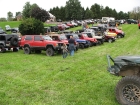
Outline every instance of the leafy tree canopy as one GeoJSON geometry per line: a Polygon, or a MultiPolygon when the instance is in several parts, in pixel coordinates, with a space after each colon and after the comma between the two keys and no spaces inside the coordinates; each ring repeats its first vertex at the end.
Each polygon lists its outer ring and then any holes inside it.
{"type": "Polygon", "coordinates": [[[44,26],[43,22],[40,21],[40,20],[33,18],[26,18],[28,19],[24,19],[19,26],[19,32],[23,35],[35,35],[44,34],[44,26]]]}

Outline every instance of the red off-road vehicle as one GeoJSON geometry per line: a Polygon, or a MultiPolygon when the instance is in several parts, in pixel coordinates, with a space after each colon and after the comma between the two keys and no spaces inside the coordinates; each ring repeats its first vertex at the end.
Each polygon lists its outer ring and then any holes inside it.
{"type": "Polygon", "coordinates": [[[118,38],[123,38],[125,35],[125,33],[121,30],[115,27],[109,27],[108,30],[110,32],[116,33],[118,38]]]}
{"type": "Polygon", "coordinates": [[[83,39],[89,41],[89,46],[97,45],[98,42],[96,38],[90,38],[86,35],[88,34],[83,33],[79,33],[79,35],[78,33],[79,39],[83,39]]]}
{"type": "MultiPolygon", "coordinates": [[[[66,36],[64,35],[66,34],[61,34],[53,33],[49,33],[51,34],[47,34],[54,40],[60,42],[66,43],[67,46],[69,46],[68,40],[66,36]]],[[[75,42],[75,47],[76,49],[74,50],[78,51],[79,47],[79,43],[75,42]]]]}
{"type": "Polygon", "coordinates": [[[42,50],[46,51],[46,55],[49,56],[53,56],[56,51],[60,51],[62,50],[61,47],[63,44],[63,42],[61,42],[50,40],[45,40],[42,35],[24,35],[26,36],[22,36],[20,43],[20,47],[22,47],[24,51],[25,54],[31,54],[31,52],[40,53],[41,53],[42,50]]]}

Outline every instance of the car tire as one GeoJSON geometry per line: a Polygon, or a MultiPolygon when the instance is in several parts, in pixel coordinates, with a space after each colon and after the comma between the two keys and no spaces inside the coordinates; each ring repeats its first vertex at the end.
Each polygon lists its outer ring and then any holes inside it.
{"type": "Polygon", "coordinates": [[[121,38],[123,36],[120,34],[118,34],[117,38],[121,38]]]}
{"type": "Polygon", "coordinates": [[[6,50],[3,45],[0,45],[0,53],[5,53],[6,51],[6,50]]]}
{"type": "Polygon", "coordinates": [[[54,51],[50,46],[48,49],[47,47],[46,54],[48,56],[53,56],[54,55],[54,51]]]}
{"type": "Polygon", "coordinates": [[[10,41],[10,44],[13,46],[18,46],[18,37],[12,37],[10,41]]]}
{"type": "Polygon", "coordinates": [[[118,83],[116,87],[116,91],[115,92],[117,101],[122,105],[140,105],[140,99],[139,101],[140,97],[140,77],[136,76],[127,76],[123,78],[122,78],[118,83]]]}
{"type": "Polygon", "coordinates": [[[79,47],[82,49],[84,49],[84,45],[83,44],[79,44],[79,47]]]}
{"type": "Polygon", "coordinates": [[[89,40],[89,47],[92,47],[93,45],[89,40]]]}
{"type": "Polygon", "coordinates": [[[108,43],[112,43],[113,41],[113,39],[108,39],[108,43]]]}
{"type": "Polygon", "coordinates": [[[24,53],[27,54],[31,54],[31,49],[27,46],[28,47],[24,47],[24,53]]]}

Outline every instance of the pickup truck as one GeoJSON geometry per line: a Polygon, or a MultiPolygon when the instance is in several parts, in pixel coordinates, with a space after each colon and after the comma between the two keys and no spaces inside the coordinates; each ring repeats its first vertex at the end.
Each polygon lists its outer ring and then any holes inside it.
{"type": "Polygon", "coordinates": [[[63,50],[61,48],[61,47],[63,44],[63,42],[61,42],[50,40],[45,40],[42,35],[24,35],[26,36],[22,36],[21,39],[20,43],[20,47],[23,48],[25,54],[31,54],[33,52],[37,53],[41,53],[42,50],[46,51],[46,55],[49,56],[53,56],[55,52],[63,50]]]}

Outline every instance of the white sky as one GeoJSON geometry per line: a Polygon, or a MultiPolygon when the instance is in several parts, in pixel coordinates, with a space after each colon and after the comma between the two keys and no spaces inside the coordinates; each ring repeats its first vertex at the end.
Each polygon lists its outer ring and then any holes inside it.
{"type": "MultiPolygon", "coordinates": [[[[66,1],[69,1],[67,0],[45,0],[47,1],[43,0],[0,0],[0,18],[3,17],[7,18],[7,14],[9,11],[13,13],[13,14],[15,17],[15,13],[20,11],[21,13],[23,9],[23,5],[24,6],[26,2],[30,2],[30,4],[36,3],[40,7],[48,11],[49,11],[51,7],[52,8],[57,6],[59,7],[64,6],[66,5],[66,1]]],[[[117,12],[121,11],[126,12],[133,10],[134,7],[136,7],[140,6],[140,0],[78,0],[81,2],[81,6],[85,8],[87,7],[91,8],[90,7],[96,3],[105,7],[106,6],[107,6],[113,9],[116,9],[117,12]]]]}

